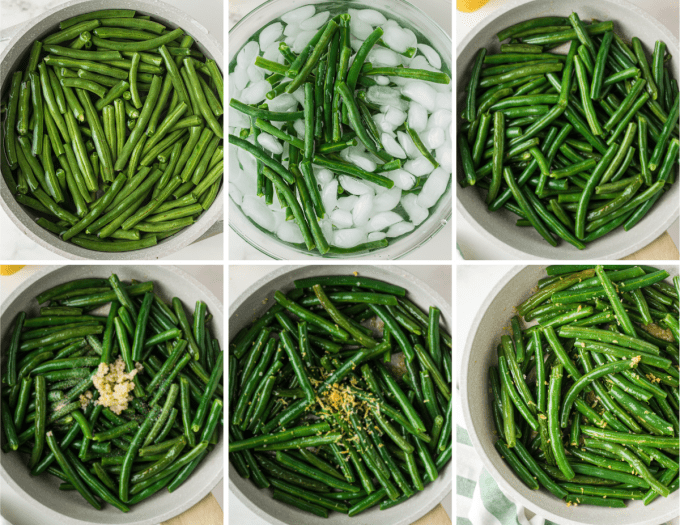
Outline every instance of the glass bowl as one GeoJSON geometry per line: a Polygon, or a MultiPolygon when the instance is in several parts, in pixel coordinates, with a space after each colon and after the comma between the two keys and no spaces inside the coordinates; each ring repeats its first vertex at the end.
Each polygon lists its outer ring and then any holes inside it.
{"type": "MultiPolygon", "coordinates": [[[[451,76],[453,50],[451,37],[433,20],[421,10],[404,0],[374,0],[368,5],[362,2],[350,1],[302,0],[269,0],[256,8],[241,19],[229,32],[229,73],[233,72],[237,54],[246,43],[266,25],[293,9],[310,4],[329,10],[340,8],[365,9],[369,7],[382,12],[387,17],[412,30],[420,40],[424,39],[439,52],[445,72],[451,76]]],[[[327,253],[322,257],[331,258],[377,259],[385,260],[401,258],[431,240],[450,220],[452,212],[452,176],[446,190],[435,205],[429,209],[428,218],[411,232],[392,239],[387,247],[368,252],[346,253],[327,253]]],[[[274,259],[295,260],[320,257],[318,252],[308,252],[304,246],[284,242],[273,233],[265,230],[250,220],[233,200],[229,197],[229,227],[246,242],[262,253],[274,259]]],[[[237,166],[235,147],[230,146],[229,167],[237,166]]]]}

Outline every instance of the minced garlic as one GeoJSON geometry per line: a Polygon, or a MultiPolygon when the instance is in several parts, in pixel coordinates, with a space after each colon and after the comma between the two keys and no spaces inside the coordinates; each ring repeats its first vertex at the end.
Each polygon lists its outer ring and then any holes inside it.
{"type": "Polygon", "coordinates": [[[117,360],[112,364],[100,363],[97,373],[93,378],[93,384],[99,393],[99,397],[96,403],[105,406],[118,415],[129,406],[128,404],[132,397],[130,394],[135,387],[133,380],[137,373],[142,369],[141,365],[136,365],[134,369],[129,372],[125,373],[125,364],[120,355],[117,360]]]}
{"type": "Polygon", "coordinates": [[[92,399],[94,397],[93,396],[92,392],[88,390],[84,394],[80,395],[79,399],[81,408],[84,411],[92,399]]]}

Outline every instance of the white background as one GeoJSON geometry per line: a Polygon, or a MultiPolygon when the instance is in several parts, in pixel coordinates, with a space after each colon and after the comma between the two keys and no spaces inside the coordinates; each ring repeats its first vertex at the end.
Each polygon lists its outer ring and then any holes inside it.
{"type": "MultiPolygon", "coordinates": [[[[2,240],[2,260],[66,260],[64,258],[39,245],[20,231],[10,219],[4,210],[0,207],[0,233],[2,240]]],[[[13,30],[17,24],[22,24],[63,3],[63,0],[2,0],[0,15],[0,53],[4,50],[14,33],[13,30]]],[[[167,3],[190,14],[207,29],[219,42],[223,42],[223,17],[221,1],[210,1],[190,2],[191,10],[187,9],[189,3],[185,0],[163,0],[167,3]]],[[[224,234],[218,234],[188,246],[165,258],[169,260],[223,260],[223,252],[224,234]]]]}
{"type": "MultiPolygon", "coordinates": [[[[406,256],[401,260],[418,260],[422,261],[435,260],[448,260],[452,252],[452,241],[453,229],[451,219],[442,230],[437,233],[435,240],[432,240],[406,256]]],[[[422,10],[438,23],[448,34],[452,36],[452,0],[408,0],[414,5],[422,10]]],[[[270,260],[270,258],[249,245],[230,229],[229,244],[229,259],[233,261],[242,260],[270,260]]],[[[263,0],[231,0],[229,8],[229,29],[247,13],[265,1],[263,0]]]]}
{"type": "MultiPolygon", "coordinates": [[[[458,247],[465,259],[506,260],[514,258],[509,254],[504,252],[501,246],[491,247],[481,242],[473,227],[463,217],[456,209],[456,240],[458,247]]],[[[628,0],[664,24],[677,38],[680,31],[678,24],[678,14],[679,4],[678,0],[628,0]]],[[[507,3],[505,0],[492,0],[481,9],[473,13],[464,13],[456,12],[456,44],[458,45],[479,21],[507,3]]],[[[667,231],[674,243],[678,242],[680,228],[678,218],[667,231]]]]}
{"type": "MultiPolygon", "coordinates": [[[[451,305],[452,296],[452,275],[450,266],[430,266],[402,265],[398,266],[409,272],[426,283],[435,290],[451,305]]],[[[269,273],[279,268],[278,265],[257,266],[233,265],[229,267],[229,292],[230,304],[252,284],[269,273]]],[[[230,492],[229,497],[229,522],[234,525],[268,525],[268,523],[252,512],[230,492]]],[[[452,518],[452,493],[448,493],[441,503],[448,515],[452,518]]],[[[328,273],[332,271],[331,266],[328,273]]]]}
{"type": "MultiPolygon", "coordinates": [[[[34,507],[5,483],[4,480],[0,480],[0,489],[2,505],[2,517],[9,521],[11,525],[46,525],[43,515],[34,507]]],[[[209,289],[218,299],[224,303],[223,267],[221,265],[203,266],[192,265],[194,266],[178,266],[184,271],[196,279],[209,289]]],[[[4,301],[18,286],[32,275],[43,268],[39,266],[27,266],[12,276],[0,276],[0,303],[4,301]]],[[[221,507],[224,508],[224,478],[216,486],[212,492],[221,507]]],[[[54,522],[49,525],[61,525],[60,523],[54,522]]],[[[0,525],[7,525],[3,521],[0,525]]]]}

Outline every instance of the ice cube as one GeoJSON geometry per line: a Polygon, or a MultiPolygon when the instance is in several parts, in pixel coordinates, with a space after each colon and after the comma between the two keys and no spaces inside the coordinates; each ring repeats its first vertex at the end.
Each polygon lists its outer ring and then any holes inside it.
{"type": "Polygon", "coordinates": [[[358,39],[351,35],[350,36],[350,46],[352,50],[356,53],[361,47],[363,43],[363,41],[358,39]]]}
{"type": "Polygon", "coordinates": [[[426,58],[422,55],[417,55],[409,62],[409,67],[415,69],[424,69],[430,71],[438,71],[430,65],[426,58]]]}
{"type": "Polygon", "coordinates": [[[237,205],[241,206],[243,199],[243,195],[239,188],[233,183],[229,183],[229,194],[231,198],[237,205]]]}
{"type": "Polygon", "coordinates": [[[420,52],[425,56],[430,65],[437,69],[441,69],[441,60],[440,56],[433,48],[426,44],[418,44],[417,47],[420,52]]]}
{"type": "Polygon", "coordinates": [[[240,165],[242,170],[246,171],[250,171],[255,170],[256,166],[256,161],[254,157],[248,152],[242,148],[237,148],[237,159],[240,165]]]}
{"type": "Polygon", "coordinates": [[[428,127],[437,127],[445,129],[449,126],[452,121],[452,112],[447,109],[436,109],[430,116],[428,122],[428,127]]]}
{"type": "Polygon", "coordinates": [[[366,242],[367,236],[363,229],[359,228],[348,228],[350,229],[337,230],[334,232],[333,239],[333,244],[338,247],[343,248],[351,248],[363,243],[366,242]]]}
{"type": "MultiPolygon", "coordinates": [[[[355,195],[360,195],[369,194],[373,195],[373,190],[367,185],[355,178],[343,174],[338,177],[340,185],[348,192],[355,195]]],[[[329,186],[334,183],[330,182],[329,186]]],[[[337,184],[336,186],[336,193],[337,191],[337,184]]]]}
{"type": "Polygon", "coordinates": [[[299,138],[303,138],[305,133],[305,127],[304,120],[300,119],[299,119],[294,122],[293,127],[299,138]]]}
{"type": "Polygon", "coordinates": [[[437,92],[427,83],[415,80],[417,81],[410,81],[401,88],[402,95],[403,95],[412,100],[416,101],[424,107],[430,112],[434,112],[437,92]]]}
{"type": "Polygon", "coordinates": [[[237,128],[246,128],[250,127],[250,119],[246,115],[235,109],[230,107],[229,110],[229,126],[237,128]]]}
{"type": "Polygon", "coordinates": [[[355,226],[365,226],[373,213],[373,202],[374,198],[373,193],[367,193],[360,196],[352,211],[352,218],[355,226]]]}
{"type": "Polygon", "coordinates": [[[257,140],[260,145],[267,150],[275,154],[283,153],[283,147],[277,139],[271,135],[265,132],[260,132],[257,140]]]}
{"type": "Polygon", "coordinates": [[[391,179],[394,183],[395,187],[400,189],[406,191],[410,190],[414,186],[416,182],[416,178],[410,173],[402,169],[397,169],[385,173],[385,176],[391,179]]]}
{"type": "Polygon", "coordinates": [[[331,221],[333,225],[340,229],[350,228],[353,224],[353,220],[352,213],[349,211],[341,209],[335,209],[330,216],[331,221]]]}
{"type": "Polygon", "coordinates": [[[421,140],[426,147],[430,150],[434,150],[443,144],[445,140],[445,134],[443,128],[432,127],[420,134],[421,140]]]}
{"type": "Polygon", "coordinates": [[[285,27],[285,28],[283,32],[284,35],[288,37],[293,37],[293,39],[300,33],[301,29],[299,24],[290,24],[285,27]]]}
{"type": "Polygon", "coordinates": [[[254,63],[256,57],[258,56],[260,49],[258,42],[254,41],[250,41],[240,50],[237,56],[237,65],[241,66],[242,68],[246,68],[254,63]]]}
{"type": "Polygon", "coordinates": [[[438,109],[443,109],[452,110],[452,95],[450,91],[444,92],[437,93],[436,98],[435,107],[438,109]]]}
{"type": "Polygon", "coordinates": [[[417,196],[411,192],[402,197],[401,202],[402,206],[408,215],[411,221],[416,225],[420,224],[428,217],[428,209],[420,206],[417,202],[417,196]]]}
{"type": "Polygon", "coordinates": [[[422,156],[415,159],[407,161],[404,165],[403,168],[410,173],[418,177],[426,175],[433,171],[434,167],[424,156],[422,156]]]}
{"type": "Polygon", "coordinates": [[[382,105],[391,105],[397,107],[400,99],[400,94],[399,90],[390,87],[378,86],[370,86],[366,92],[368,101],[375,104],[382,105]]]}
{"type": "Polygon", "coordinates": [[[330,215],[336,207],[337,201],[338,180],[333,180],[323,187],[321,195],[323,205],[327,214],[330,215]]]}
{"type": "MultiPolygon", "coordinates": [[[[405,112],[408,111],[409,105],[409,101],[408,101],[400,97],[391,101],[387,105],[388,109],[393,108],[398,109],[405,112]]],[[[391,83],[394,83],[394,79],[399,77],[388,77],[391,83]]]]}
{"type": "Polygon", "coordinates": [[[404,151],[394,138],[390,135],[386,133],[382,133],[381,140],[386,152],[393,156],[397,158],[402,159],[406,158],[404,151]]]}
{"type": "Polygon", "coordinates": [[[275,22],[266,27],[260,32],[259,39],[260,48],[265,49],[272,43],[276,41],[281,35],[283,30],[283,25],[279,22],[275,22]]]}
{"type": "Polygon", "coordinates": [[[452,146],[450,141],[448,141],[435,150],[435,158],[442,168],[450,173],[452,172],[452,146]]]}
{"type": "Polygon", "coordinates": [[[407,117],[407,113],[396,108],[390,106],[385,114],[385,120],[395,127],[395,128],[400,126],[406,121],[407,117]]]}
{"type": "Polygon", "coordinates": [[[277,229],[276,233],[279,238],[285,242],[299,244],[303,242],[303,237],[300,231],[299,227],[295,221],[283,221],[277,229]]]}
{"type": "Polygon", "coordinates": [[[277,231],[281,224],[286,221],[286,212],[280,207],[280,203],[275,199],[273,204],[269,205],[269,209],[271,210],[274,216],[275,220],[274,231],[277,231]]]}
{"type": "Polygon", "coordinates": [[[350,196],[338,198],[337,205],[339,209],[347,211],[351,211],[355,206],[359,199],[359,197],[354,195],[350,195],[350,196]]]}
{"type": "Polygon", "coordinates": [[[298,102],[293,95],[287,93],[283,93],[272,99],[267,101],[267,104],[270,111],[279,112],[286,112],[295,110],[298,106],[298,102]]]}
{"type": "Polygon", "coordinates": [[[317,182],[324,188],[329,182],[333,180],[334,176],[332,172],[325,168],[320,168],[314,165],[313,169],[317,182]]]}
{"type": "Polygon", "coordinates": [[[292,93],[292,95],[296,100],[299,104],[304,106],[304,87],[303,89],[301,85],[300,88],[299,88],[292,93]]]}
{"type": "Polygon", "coordinates": [[[405,52],[408,47],[408,41],[410,40],[410,36],[402,29],[398,26],[389,25],[384,29],[383,39],[384,43],[391,49],[399,53],[405,52]]]}
{"type": "Polygon", "coordinates": [[[242,170],[235,170],[230,173],[231,182],[239,189],[243,197],[248,196],[255,196],[257,191],[257,177],[255,171],[245,172],[242,170]]]}
{"type": "Polygon", "coordinates": [[[254,83],[250,83],[247,88],[244,89],[241,96],[241,101],[246,104],[260,104],[265,98],[266,93],[271,90],[271,84],[265,80],[262,81],[254,83]]]}
{"type": "Polygon", "coordinates": [[[407,28],[403,28],[402,30],[405,36],[405,41],[407,48],[414,47],[418,46],[417,45],[417,38],[414,32],[407,28]]]}
{"type": "Polygon", "coordinates": [[[279,50],[279,44],[275,41],[270,44],[266,47],[262,56],[266,59],[269,60],[280,63],[283,63],[283,57],[279,50]]]}
{"type": "Polygon", "coordinates": [[[250,80],[247,73],[247,68],[236,65],[234,72],[230,76],[230,80],[238,90],[243,90],[247,85],[250,80]]]}
{"type": "Polygon", "coordinates": [[[374,207],[374,211],[379,212],[390,211],[396,207],[400,200],[402,191],[396,184],[394,187],[376,195],[373,205],[374,207]]]}
{"type": "Polygon", "coordinates": [[[414,158],[420,155],[411,138],[408,134],[402,131],[397,131],[397,139],[408,158],[414,158]]]}
{"type": "Polygon", "coordinates": [[[259,68],[254,65],[250,65],[247,69],[247,73],[248,77],[251,82],[258,82],[264,80],[265,75],[263,69],[259,68]]]}
{"type": "Polygon", "coordinates": [[[327,21],[331,14],[327,11],[323,11],[318,13],[312,17],[305,20],[300,23],[300,28],[303,30],[318,30],[327,21]]]}
{"type": "Polygon", "coordinates": [[[394,136],[395,127],[385,119],[385,114],[379,113],[373,116],[374,123],[379,130],[390,135],[394,136]]]}
{"type": "Polygon", "coordinates": [[[401,60],[400,55],[389,49],[377,46],[374,46],[368,54],[366,61],[371,63],[375,67],[393,67],[401,65],[401,60]]]}
{"type": "Polygon", "coordinates": [[[307,5],[288,12],[281,16],[281,18],[285,23],[290,24],[299,24],[315,15],[315,7],[312,5],[307,5]]]}
{"type": "Polygon", "coordinates": [[[333,226],[329,218],[325,218],[318,221],[325,239],[329,242],[331,242],[333,238],[333,226]]]}
{"type": "Polygon", "coordinates": [[[373,77],[377,84],[383,86],[387,86],[391,83],[389,77],[381,75],[377,75],[373,77]]]}
{"type": "Polygon", "coordinates": [[[417,200],[418,205],[425,208],[429,208],[433,206],[444,193],[448,185],[450,173],[441,168],[436,168],[430,175],[425,182],[417,200]]]}
{"type": "Polygon", "coordinates": [[[410,103],[408,114],[408,123],[410,128],[419,133],[426,129],[428,118],[428,113],[426,108],[415,100],[410,103]]]}
{"type": "Polygon", "coordinates": [[[372,232],[368,234],[367,238],[369,242],[375,241],[379,241],[385,238],[387,233],[383,232],[372,232]]]}
{"type": "Polygon", "coordinates": [[[293,52],[298,54],[302,52],[309,43],[316,33],[316,31],[301,31],[295,38],[295,40],[291,48],[293,52]]]}
{"type": "Polygon", "coordinates": [[[366,171],[371,172],[375,171],[377,164],[366,155],[365,154],[351,153],[349,157],[352,162],[357,166],[362,169],[366,171]]]}
{"type": "Polygon", "coordinates": [[[367,180],[363,182],[368,185],[373,191],[375,195],[378,195],[388,190],[389,189],[381,185],[380,185],[367,180]]]}
{"type": "Polygon", "coordinates": [[[361,20],[373,26],[384,24],[387,20],[383,14],[378,11],[370,9],[362,9],[357,11],[357,17],[361,20]]]}
{"type": "Polygon", "coordinates": [[[366,227],[366,230],[369,232],[379,231],[389,227],[397,223],[402,221],[403,219],[400,215],[392,211],[385,211],[376,214],[371,218],[366,227]]]}
{"type": "Polygon", "coordinates": [[[414,225],[409,222],[404,221],[393,225],[387,230],[386,236],[390,238],[397,237],[404,234],[414,230],[414,225]]]}
{"type": "Polygon", "coordinates": [[[275,224],[275,219],[272,211],[266,206],[264,199],[254,196],[245,196],[242,203],[242,210],[248,217],[267,231],[273,231],[275,224]]]}
{"type": "Polygon", "coordinates": [[[350,23],[350,33],[358,39],[364,40],[372,33],[373,29],[371,25],[356,18],[351,18],[350,23]]]}

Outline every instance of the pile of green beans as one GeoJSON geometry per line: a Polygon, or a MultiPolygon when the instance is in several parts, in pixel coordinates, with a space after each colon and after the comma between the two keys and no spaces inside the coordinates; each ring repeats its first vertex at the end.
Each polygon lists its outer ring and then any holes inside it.
{"type": "Polygon", "coordinates": [[[47,473],[61,480],[59,490],[77,490],[90,505],[99,510],[106,502],[124,512],[164,488],[173,493],[187,479],[218,443],[223,414],[222,388],[223,356],[218,340],[212,337],[210,326],[211,315],[204,302],[198,300],[192,317],[178,298],[173,298],[171,307],[155,293],[153,281],[124,285],[114,273],[108,278],[87,278],[64,283],[42,292],[36,298],[38,305],[50,301],[35,317],[22,311],[16,317],[7,338],[2,379],[2,452],[14,451],[29,456],[28,465],[32,475],[47,473]],[[98,371],[122,358],[127,373],[138,370],[127,408],[117,407],[92,384],[98,371]],[[110,306],[106,317],[88,313],[105,305],[110,306]]]}
{"type": "Polygon", "coordinates": [[[20,69],[12,73],[2,97],[4,120],[1,162],[1,171],[6,185],[17,201],[37,216],[36,223],[60,238],[91,251],[122,252],[147,248],[193,224],[200,215],[211,206],[220,190],[223,171],[223,77],[218,65],[195,48],[194,39],[179,28],[171,29],[131,10],[113,9],[84,14],[61,22],[58,30],[35,42],[20,69]]]}
{"type": "MultiPolygon", "coordinates": [[[[365,253],[387,247],[390,242],[386,239],[366,242],[351,248],[331,247],[318,222],[333,211],[325,209],[311,164],[325,168],[336,174],[343,174],[391,189],[395,182],[384,173],[402,168],[402,160],[389,154],[381,143],[381,134],[372,117],[380,111],[380,106],[366,99],[366,89],[379,84],[373,77],[379,75],[401,77],[448,85],[451,79],[446,73],[406,67],[374,67],[366,60],[374,45],[382,45],[383,29],[379,26],[365,39],[350,66],[349,61],[353,53],[350,43],[350,13],[342,13],[333,17],[320,28],[304,51],[296,56],[283,41],[280,46],[285,65],[257,56],[253,65],[268,72],[265,80],[271,83],[272,89],[266,96],[268,100],[300,90],[304,91],[304,110],[295,112],[270,111],[266,102],[260,105],[248,105],[234,98],[230,99],[230,106],[250,118],[252,126],[240,129],[239,135],[229,134],[229,143],[248,152],[257,160],[257,195],[263,197],[267,205],[273,204],[275,193],[289,220],[293,218],[299,227],[306,249],[321,254],[365,253]],[[362,143],[377,162],[377,168],[371,172],[341,158],[340,151],[362,143]],[[278,154],[272,156],[266,149],[247,140],[251,136],[257,137],[264,130],[288,146],[288,155],[278,154]],[[304,119],[304,136],[300,140],[292,124],[299,119],[304,119]]],[[[405,123],[399,129],[408,133],[417,149],[436,169],[440,165],[415,131],[405,123]]],[[[422,177],[413,190],[418,195],[426,177],[422,177]]],[[[411,47],[408,51],[412,57],[417,49],[411,47]]]]}
{"type": "Polygon", "coordinates": [[[568,504],[582,504],[622,508],[627,500],[642,500],[646,506],[659,496],[667,497],[678,489],[680,434],[678,417],[679,401],[679,317],[680,277],[674,276],[670,285],[667,271],[645,266],[601,266],[557,265],[546,268],[548,276],[539,280],[537,291],[517,307],[517,316],[512,317],[510,335],[503,335],[498,346],[498,365],[489,368],[492,413],[497,434],[496,449],[524,484],[535,490],[543,487],[568,504]]]}
{"type": "Polygon", "coordinates": [[[328,276],[297,280],[289,293],[275,292],[276,305],[238,333],[230,343],[229,372],[230,434],[230,461],[239,474],[261,488],[273,488],[273,498],[325,518],[331,509],[353,516],[376,505],[383,511],[406,500],[437,478],[452,456],[451,338],[440,326],[440,309],[431,305],[427,314],[407,298],[405,288],[368,278],[351,276],[328,276]],[[366,326],[384,325],[380,338],[366,326]]]}
{"type": "Polygon", "coordinates": [[[621,226],[627,232],[640,221],[676,180],[679,148],[678,133],[679,94],[677,82],[670,69],[671,57],[663,41],[656,41],[650,62],[640,40],[635,36],[629,44],[617,34],[611,21],[585,24],[575,12],[568,17],[551,17],[529,20],[510,27],[498,33],[499,42],[510,39],[509,43],[502,43],[498,54],[488,54],[484,47],[476,55],[468,85],[458,140],[463,177],[460,182],[462,188],[474,185],[486,190],[486,204],[491,212],[504,208],[519,216],[517,226],[532,226],[553,247],[562,239],[579,249],[621,226]],[[569,48],[566,55],[548,51],[563,44],[569,48]]]}

